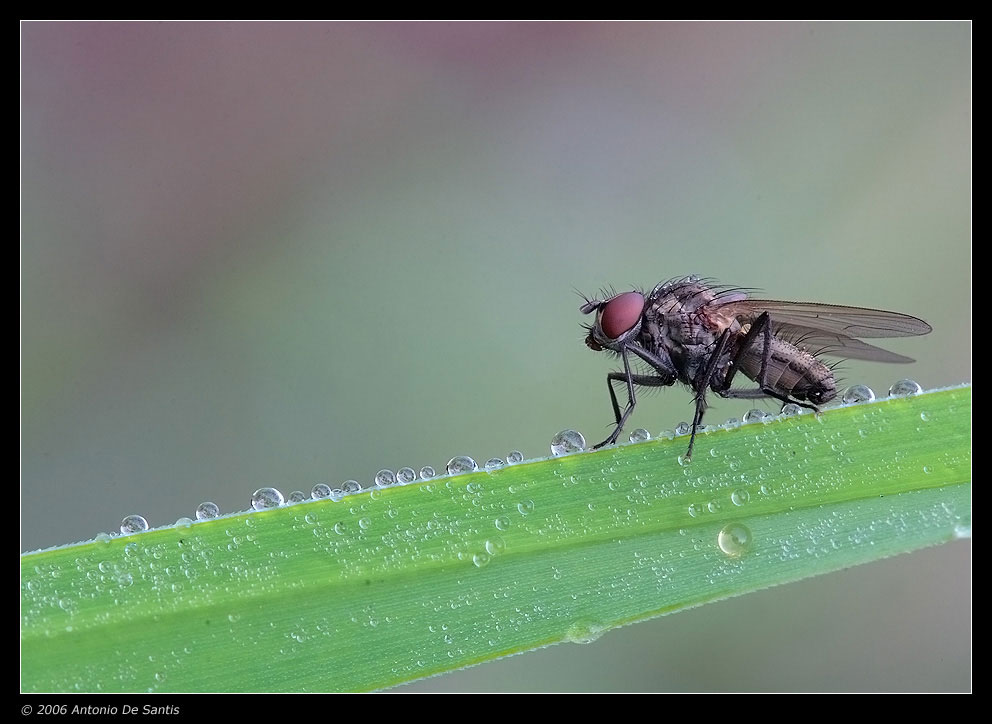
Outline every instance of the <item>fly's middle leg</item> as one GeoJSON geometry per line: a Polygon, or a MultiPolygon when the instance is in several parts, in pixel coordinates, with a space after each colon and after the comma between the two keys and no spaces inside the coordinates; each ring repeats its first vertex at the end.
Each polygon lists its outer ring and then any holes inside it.
{"type": "Polygon", "coordinates": [[[696,408],[692,425],[689,447],[685,456],[686,461],[691,460],[696,434],[706,409],[705,395],[708,388],[713,383],[717,368],[726,348],[729,337],[729,331],[725,330],[721,335],[716,344],[714,350],[711,354],[704,369],[699,374],[694,382],[696,408]]]}

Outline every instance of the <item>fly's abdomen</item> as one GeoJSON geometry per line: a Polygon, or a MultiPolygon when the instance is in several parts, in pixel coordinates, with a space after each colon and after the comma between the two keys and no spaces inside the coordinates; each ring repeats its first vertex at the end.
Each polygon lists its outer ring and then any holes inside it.
{"type": "MultiPolygon", "coordinates": [[[[771,353],[768,360],[764,383],[765,387],[798,400],[819,404],[827,402],[836,396],[836,383],[832,371],[809,352],[774,336],[771,340],[771,353]]],[[[762,340],[755,340],[748,350],[741,354],[737,362],[741,372],[751,379],[761,383],[760,377],[764,344],[762,340]]]]}

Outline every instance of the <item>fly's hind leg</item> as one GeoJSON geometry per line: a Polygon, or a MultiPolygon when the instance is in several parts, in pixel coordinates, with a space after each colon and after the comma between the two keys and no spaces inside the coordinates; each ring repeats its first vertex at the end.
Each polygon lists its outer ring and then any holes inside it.
{"type": "Polygon", "coordinates": [[[764,311],[752,324],[750,329],[744,338],[737,352],[731,360],[728,373],[719,388],[713,388],[722,397],[730,399],[759,399],[771,397],[786,403],[795,404],[818,413],[819,409],[814,405],[794,399],[775,390],[767,384],[767,371],[771,355],[772,330],[768,313],[764,311]],[[761,365],[757,381],[760,389],[742,390],[731,390],[730,386],[738,368],[738,361],[742,355],[750,349],[759,334],[762,335],[763,345],[761,359],[761,365]]]}

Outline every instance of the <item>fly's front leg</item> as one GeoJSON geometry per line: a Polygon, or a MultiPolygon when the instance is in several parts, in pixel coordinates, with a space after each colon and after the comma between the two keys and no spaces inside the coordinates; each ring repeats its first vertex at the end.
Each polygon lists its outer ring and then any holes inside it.
{"type": "MultiPolygon", "coordinates": [[[[612,434],[605,440],[593,447],[596,449],[615,442],[633,411],[636,404],[634,385],[649,387],[669,386],[674,383],[674,374],[653,376],[649,375],[636,375],[631,373],[627,350],[623,350],[622,356],[624,363],[624,373],[612,372],[608,374],[607,378],[613,410],[615,415],[616,426],[612,434]],[[621,413],[613,382],[622,381],[626,383],[628,394],[628,403],[625,410],[621,413]]],[[[637,352],[640,348],[632,346],[633,351],[637,352]]],[[[658,371],[662,371],[666,368],[662,367],[658,371]]]]}
{"type": "Polygon", "coordinates": [[[605,445],[614,443],[619,435],[626,421],[632,412],[636,404],[633,377],[630,371],[629,360],[625,349],[622,354],[624,373],[613,372],[609,373],[607,378],[613,409],[615,414],[616,426],[613,432],[606,440],[594,446],[595,450],[605,445]],[[628,394],[628,405],[621,415],[613,384],[617,380],[622,380],[626,382],[628,394]]]}

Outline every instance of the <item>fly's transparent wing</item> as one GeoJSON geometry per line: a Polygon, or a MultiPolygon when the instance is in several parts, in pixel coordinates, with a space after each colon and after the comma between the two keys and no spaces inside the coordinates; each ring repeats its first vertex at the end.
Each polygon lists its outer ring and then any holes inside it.
{"type": "MultiPolygon", "coordinates": [[[[880,338],[924,335],[932,331],[932,327],[924,321],[909,315],[888,311],[828,304],[771,300],[749,299],[720,304],[720,311],[723,315],[729,312],[743,322],[752,321],[762,313],[767,311],[774,327],[804,329],[810,334],[827,333],[825,337],[834,340],[845,338],[880,338]]],[[[863,360],[868,357],[856,357],[863,360]]],[[[862,346],[875,349],[869,345],[862,346]]]]}
{"type": "Polygon", "coordinates": [[[772,333],[776,336],[804,349],[817,356],[828,356],[888,363],[910,363],[916,361],[911,358],[880,348],[851,337],[793,324],[779,324],[772,319],[772,333]]]}

